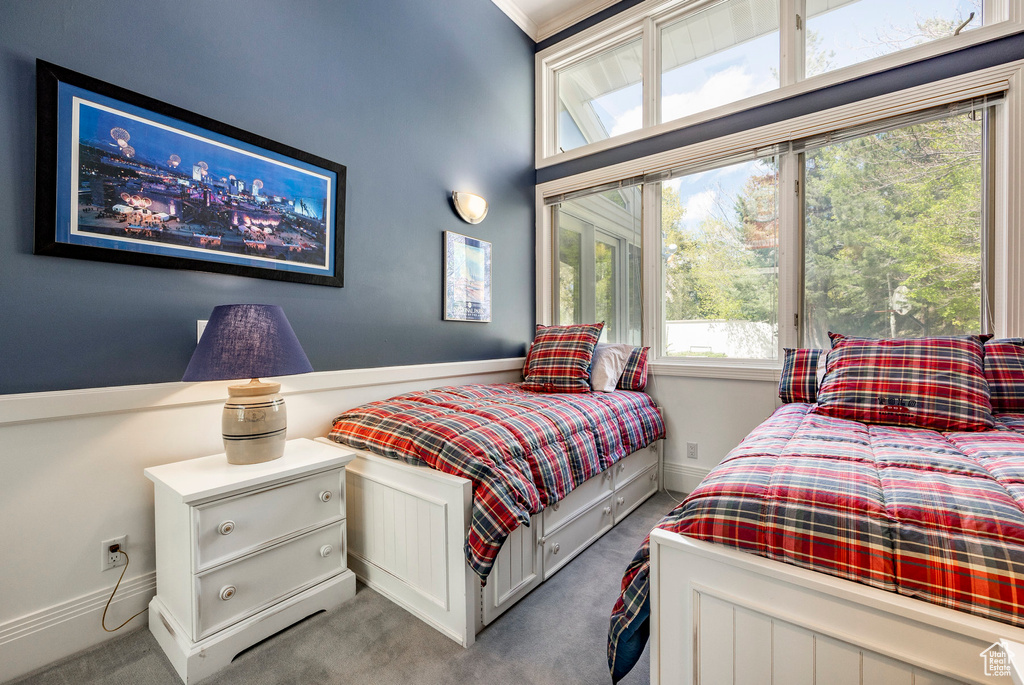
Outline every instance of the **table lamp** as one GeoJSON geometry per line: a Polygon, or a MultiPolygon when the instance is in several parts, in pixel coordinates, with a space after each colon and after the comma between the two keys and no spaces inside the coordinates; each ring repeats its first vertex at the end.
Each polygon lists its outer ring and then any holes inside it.
{"type": "Polygon", "coordinates": [[[222,417],[222,432],[227,461],[232,464],[254,464],[274,460],[283,455],[286,438],[286,409],[279,383],[261,382],[259,378],[307,373],[313,370],[281,307],[273,305],[237,304],[218,306],[214,309],[182,379],[188,381],[252,379],[248,384],[228,386],[229,397],[224,406],[222,417]]]}

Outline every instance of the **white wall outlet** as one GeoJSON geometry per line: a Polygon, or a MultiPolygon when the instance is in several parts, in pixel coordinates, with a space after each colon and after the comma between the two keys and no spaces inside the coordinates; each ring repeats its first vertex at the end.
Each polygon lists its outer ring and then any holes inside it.
{"type": "Polygon", "coordinates": [[[694,460],[698,460],[698,444],[694,442],[686,442],[687,451],[686,455],[688,459],[694,460]]]}
{"type": "Polygon", "coordinates": [[[110,548],[115,545],[118,545],[120,549],[125,549],[126,540],[126,536],[123,535],[119,537],[107,540],[101,542],[101,572],[112,568],[124,566],[126,563],[126,557],[119,552],[111,552],[110,548]]]}
{"type": "Polygon", "coordinates": [[[196,330],[197,334],[197,346],[203,334],[207,325],[208,320],[197,320],[196,330]]]}

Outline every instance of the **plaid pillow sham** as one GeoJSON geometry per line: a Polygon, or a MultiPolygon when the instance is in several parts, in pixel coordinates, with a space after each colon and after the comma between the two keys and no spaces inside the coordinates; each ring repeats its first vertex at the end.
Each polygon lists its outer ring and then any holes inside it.
{"type": "Polygon", "coordinates": [[[557,393],[583,393],[591,391],[589,369],[596,344],[604,324],[594,324],[555,326],[537,326],[534,342],[526,363],[527,373],[523,385],[523,389],[534,392],[557,393]]]}
{"type": "Polygon", "coordinates": [[[1024,412],[1024,338],[1010,338],[987,341],[984,347],[985,360],[984,364],[985,376],[989,384],[992,407],[994,411],[1000,412],[1017,413],[1024,412]]]}
{"type": "Polygon", "coordinates": [[[779,396],[784,403],[801,402],[810,403],[816,400],[818,385],[817,371],[820,357],[823,351],[819,349],[799,348],[784,348],[784,362],[780,378],[779,389],[779,396]]]}
{"type": "Polygon", "coordinates": [[[619,379],[617,386],[618,389],[637,391],[641,391],[645,389],[647,383],[648,369],[648,359],[650,347],[635,347],[627,360],[625,368],[619,379]]]}
{"type": "Polygon", "coordinates": [[[826,375],[817,394],[816,413],[868,423],[910,426],[946,431],[980,430],[992,427],[991,403],[983,365],[983,344],[979,336],[941,337],[914,339],[878,339],[852,338],[830,333],[833,346],[828,358],[826,375]]]}

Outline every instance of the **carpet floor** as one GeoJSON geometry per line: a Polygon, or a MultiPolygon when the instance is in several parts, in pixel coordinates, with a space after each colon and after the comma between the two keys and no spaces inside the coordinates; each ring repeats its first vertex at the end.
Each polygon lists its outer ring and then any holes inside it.
{"type": "MultiPolygon", "coordinates": [[[[316,614],[241,654],[226,668],[203,683],[207,685],[315,684],[444,685],[456,683],[496,685],[587,685],[611,682],[606,662],[606,640],[610,610],[618,594],[622,573],[648,532],[674,505],[668,495],[659,492],[593,545],[484,630],[466,650],[361,583],[354,598],[333,611],[316,614]]],[[[147,628],[139,629],[14,682],[21,685],[177,685],[181,682],[147,628]]],[[[649,659],[647,652],[622,684],[633,685],[649,682],[649,659]]]]}

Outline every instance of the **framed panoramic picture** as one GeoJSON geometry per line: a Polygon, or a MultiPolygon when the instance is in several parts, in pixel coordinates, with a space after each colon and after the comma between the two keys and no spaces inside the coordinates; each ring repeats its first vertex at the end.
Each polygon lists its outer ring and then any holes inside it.
{"type": "Polygon", "coordinates": [[[444,320],[480,322],[491,322],[491,247],[490,243],[446,230],[444,255],[445,267],[445,287],[444,320]]]}
{"type": "Polygon", "coordinates": [[[165,103],[40,60],[37,64],[37,157],[35,253],[168,268],[189,269],[339,287],[343,286],[343,265],[346,167],[165,103]]]}

